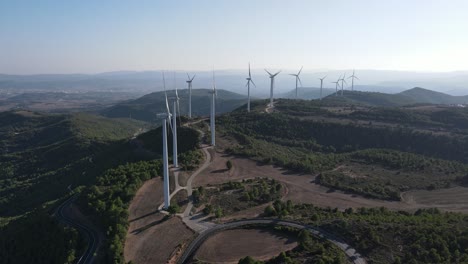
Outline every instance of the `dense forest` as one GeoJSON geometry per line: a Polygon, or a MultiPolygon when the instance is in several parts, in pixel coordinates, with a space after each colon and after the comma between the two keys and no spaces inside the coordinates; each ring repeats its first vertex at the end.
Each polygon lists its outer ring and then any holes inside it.
{"type": "Polygon", "coordinates": [[[468,263],[468,215],[456,213],[444,213],[436,209],[420,209],[413,213],[389,211],[385,208],[362,208],[355,210],[349,208],[344,212],[329,208],[319,208],[312,205],[294,205],[285,218],[297,220],[321,228],[342,238],[367,257],[368,263],[468,263]]]}

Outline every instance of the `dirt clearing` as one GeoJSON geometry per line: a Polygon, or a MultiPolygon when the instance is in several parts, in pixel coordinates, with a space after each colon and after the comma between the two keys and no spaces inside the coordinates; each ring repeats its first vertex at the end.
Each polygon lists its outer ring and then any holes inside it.
{"type": "Polygon", "coordinates": [[[194,258],[209,263],[238,263],[239,259],[246,256],[250,256],[258,260],[267,260],[278,255],[280,253],[284,251],[290,250],[297,246],[296,238],[292,236],[288,236],[283,233],[267,229],[236,229],[221,232],[207,239],[196,253],[194,258]]]}
{"type": "Polygon", "coordinates": [[[134,263],[166,263],[171,256],[176,252],[180,244],[185,244],[193,238],[194,233],[184,225],[182,221],[176,217],[168,218],[163,214],[156,212],[157,208],[163,201],[163,188],[161,178],[156,178],[148,181],[140,188],[131,203],[129,209],[129,227],[125,243],[124,254],[126,262],[131,261],[134,263]]]}

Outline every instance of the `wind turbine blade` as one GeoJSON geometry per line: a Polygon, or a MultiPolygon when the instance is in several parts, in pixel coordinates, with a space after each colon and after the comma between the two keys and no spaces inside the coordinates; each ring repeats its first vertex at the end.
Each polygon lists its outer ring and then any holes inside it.
{"type": "Polygon", "coordinates": [[[249,78],[251,78],[251,74],[250,63],[249,64],[249,78]]]}
{"type": "Polygon", "coordinates": [[[273,77],[277,76],[281,71],[282,70],[279,71],[272,76],[273,77]]]}
{"type": "Polygon", "coordinates": [[[301,86],[302,88],[303,85],[300,78],[299,77],[298,75],[297,78],[298,79],[301,86]]]}
{"type": "Polygon", "coordinates": [[[290,74],[288,75],[295,76],[297,77],[297,75],[295,74],[290,74]]]}
{"type": "Polygon", "coordinates": [[[273,75],[268,71],[265,69],[264,69],[271,77],[273,75]]]}
{"type": "Polygon", "coordinates": [[[300,74],[303,68],[303,66],[301,66],[301,68],[297,75],[301,75],[300,74]]]}
{"type": "Polygon", "coordinates": [[[188,73],[187,74],[188,79],[190,82],[191,79],[188,73]]]}
{"type": "Polygon", "coordinates": [[[253,80],[250,80],[251,82],[254,86],[255,87],[256,87],[255,82],[254,84],[253,80]]]}

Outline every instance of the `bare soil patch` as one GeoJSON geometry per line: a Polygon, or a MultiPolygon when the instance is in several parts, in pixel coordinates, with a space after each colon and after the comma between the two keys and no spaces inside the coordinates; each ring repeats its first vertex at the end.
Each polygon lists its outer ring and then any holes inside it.
{"type": "Polygon", "coordinates": [[[180,245],[185,244],[193,238],[193,232],[185,226],[179,218],[175,217],[168,218],[163,214],[156,212],[157,208],[163,201],[163,187],[161,178],[156,178],[148,181],[140,188],[131,203],[129,209],[129,221],[130,223],[127,234],[124,251],[125,260],[135,263],[166,263],[177,250],[180,245]]]}
{"type": "Polygon", "coordinates": [[[402,198],[405,202],[414,204],[425,205],[429,207],[436,207],[443,210],[460,212],[464,213],[468,213],[468,187],[455,187],[451,188],[435,190],[430,191],[426,190],[410,191],[402,194],[402,198]]]}
{"type": "MultiPolygon", "coordinates": [[[[457,187],[430,191],[422,190],[407,192],[402,195],[402,201],[389,201],[367,198],[359,195],[347,193],[322,186],[314,182],[316,175],[293,173],[287,170],[271,165],[262,165],[255,161],[246,158],[230,156],[216,151],[214,162],[206,169],[197,176],[193,183],[194,186],[205,186],[219,184],[231,181],[239,181],[243,179],[251,179],[257,177],[266,177],[275,179],[282,183],[287,191],[281,200],[291,200],[295,203],[307,203],[322,207],[329,207],[336,208],[343,210],[347,208],[370,207],[379,207],[383,206],[395,210],[405,210],[414,211],[420,208],[427,208],[436,207],[442,210],[468,213],[468,187],[457,187]],[[227,159],[232,161],[233,165],[232,170],[226,171],[225,168],[227,159]]],[[[259,206],[245,211],[237,212],[224,218],[228,219],[238,219],[246,217],[251,217],[260,215],[265,206],[259,206]]],[[[357,176],[363,174],[356,171],[357,176]]]]}
{"type": "Polygon", "coordinates": [[[293,249],[297,244],[295,237],[286,235],[277,231],[266,229],[236,229],[221,232],[207,239],[196,253],[194,258],[208,263],[238,263],[239,259],[246,256],[250,256],[259,260],[267,260],[278,255],[281,252],[293,249]]]}
{"type": "Polygon", "coordinates": [[[198,176],[193,183],[194,186],[202,186],[258,177],[266,177],[275,179],[283,183],[286,187],[288,191],[283,200],[291,200],[296,203],[309,203],[317,206],[344,209],[351,207],[378,207],[383,206],[395,209],[413,209],[418,207],[416,205],[400,202],[378,200],[365,198],[358,195],[349,194],[338,191],[332,191],[328,188],[322,186],[315,183],[315,175],[294,173],[271,165],[263,165],[249,159],[230,156],[217,152],[213,163],[198,176]],[[230,171],[225,171],[225,166],[227,160],[231,160],[233,167],[230,171]]]}

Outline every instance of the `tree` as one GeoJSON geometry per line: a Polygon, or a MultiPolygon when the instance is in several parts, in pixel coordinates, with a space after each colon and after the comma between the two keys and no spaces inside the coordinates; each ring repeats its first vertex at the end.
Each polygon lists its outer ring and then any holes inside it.
{"type": "Polygon", "coordinates": [[[215,217],[218,218],[222,217],[223,215],[223,211],[221,207],[218,207],[215,212],[215,217]]]}
{"type": "Polygon", "coordinates": [[[264,214],[267,216],[272,216],[276,215],[276,212],[274,208],[271,205],[267,206],[264,210],[264,214]]]}
{"type": "Polygon", "coordinates": [[[226,163],[227,169],[230,170],[232,169],[233,165],[231,161],[232,160],[228,160],[226,163]]]}
{"type": "Polygon", "coordinates": [[[260,264],[264,262],[258,261],[257,261],[251,257],[250,256],[246,256],[246,257],[239,260],[238,264],[260,264]]]}
{"type": "Polygon", "coordinates": [[[172,215],[175,215],[180,209],[180,207],[176,204],[172,204],[174,205],[170,205],[168,208],[168,212],[172,215]]]}

